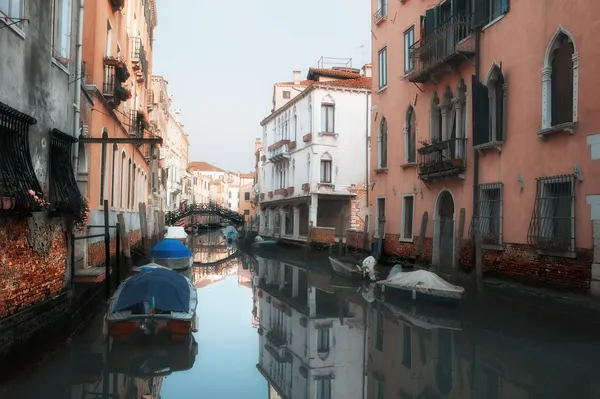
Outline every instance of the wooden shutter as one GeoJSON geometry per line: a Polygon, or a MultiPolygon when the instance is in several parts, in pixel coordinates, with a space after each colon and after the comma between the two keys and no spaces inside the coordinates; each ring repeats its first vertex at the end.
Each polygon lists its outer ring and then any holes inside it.
{"type": "Polygon", "coordinates": [[[508,12],[510,7],[510,0],[502,0],[502,13],[504,14],[508,12]]]}
{"type": "Polygon", "coordinates": [[[475,0],[474,4],[473,29],[479,29],[486,25],[488,21],[489,9],[489,0],[475,0]]]}
{"type": "Polygon", "coordinates": [[[489,142],[489,103],[487,87],[481,83],[474,74],[472,77],[472,94],[473,100],[472,102],[473,106],[472,115],[473,137],[473,145],[475,146],[487,143],[489,142]]]}
{"type": "Polygon", "coordinates": [[[425,32],[423,36],[427,36],[433,32],[436,26],[435,15],[435,11],[437,7],[427,10],[426,9],[425,22],[425,32]]]}

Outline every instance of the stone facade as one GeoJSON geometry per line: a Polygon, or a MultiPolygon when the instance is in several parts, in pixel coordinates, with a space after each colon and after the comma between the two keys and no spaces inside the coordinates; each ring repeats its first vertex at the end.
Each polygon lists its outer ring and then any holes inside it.
{"type": "MultiPolygon", "coordinates": [[[[47,251],[41,248],[47,244],[30,242],[28,222],[23,219],[10,220],[0,227],[0,247],[2,251],[0,257],[0,319],[26,309],[34,305],[53,298],[60,293],[65,285],[68,254],[67,238],[64,226],[60,223],[48,225],[47,251]]],[[[33,239],[39,243],[42,239],[39,235],[33,239]]]]}

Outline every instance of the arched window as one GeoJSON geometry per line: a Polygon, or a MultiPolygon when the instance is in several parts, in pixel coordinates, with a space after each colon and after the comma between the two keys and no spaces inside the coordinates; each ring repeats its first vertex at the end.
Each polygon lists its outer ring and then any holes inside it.
{"type": "Polygon", "coordinates": [[[126,168],[125,170],[126,162],[126,156],[125,152],[122,152],[121,161],[120,185],[120,208],[124,210],[125,200],[125,193],[124,189],[126,180],[126,168]]]}
{"type": "Polygon", "coordinates": [[[118,157],[118,146],[115,142],[113,145],[112,163],[111,184],[110,191],[111,189],[111,207],[115,208],[115,177],[118,172],[117,173],[118,163],[117,165],[118,157]]]}
{"type": "Polygon", "coordinates": [[[387,167],[387,142],[388,128],[387,121],[384,116],[381,121],[380,126],[378,138],[378,142],[379,162],[378,168],[382,169],[387,167]]]}
{"type": "Polygon", "coordinates": [[[489,139],[489,143],[496,143],[504,141],[505,135],[505,114],[506,116],[505,107],[506,107],[505,94],[506,89],[504,76],[498,64],[494,63],[491,68],[486,78],[486,86],[488,93],[489,115],[488,113],[489,139]]]}
{"type": "Polygon", "coordinates": [[[430,114],[430,142],[437,142],[441,141],[442,133],[442,118],[439,98],[437,92],[438,91],[434,91],[433,96],[431,103],[430,114]]]}
{"type": "Polygon", "coordinates": [[[132,163],[131,158],[129,158],[128,165],[128,175],[127,180],[128,178],[127,191],[127,208],[130,209],[131,207],[132,194],[131,191],[131,183],[130,183],[132,175],[132,163]]]}
{"type": "Polygon", "coordinates": [[[332,159],[330,154],[326,152],[321,158],[320,163],[320,183],[328,184],[332,184],[332,159]]]}
{"type": "Polygon", "coordinates": [[[416,163],[416,114],[414,108],[411,106],[409,106],[406,116],[405,127],[405,159],[406,163],[416,163]]]}
{"type": "Polygon", "coordinates": [[[571,34],[560,26],[550,41],[546,51],[544,68],[542,69],[543,91],[542,130],[549,129],[559,126],[565,126],[565,129],[572,128],[577,119],[578,87],[578,54],[571,34]]]}

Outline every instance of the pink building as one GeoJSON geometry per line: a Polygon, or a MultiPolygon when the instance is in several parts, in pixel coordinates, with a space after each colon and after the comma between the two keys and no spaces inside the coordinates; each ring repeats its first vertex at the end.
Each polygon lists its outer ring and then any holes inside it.
{"type": "MultiPolygon", "coordinates": [[[[473,267],[475,225],[481,233],[484,273],[507,275],[580,289],[600,288],[600,272],[593,276],[593,219],[600,219],[600,138],[595,134],[600,117],[596,111],[600,101],[595,91],[600,79],[596,71],[600,56],[593,28],[600,23],[587,17],[600,7],[595,0],[563,1],[455,0],[446,0],[437,5],[413,0],[396,1],[372,0],[373,57],[374,65],[371,146],[371,208],[377,227],[384,226],[384,249],[386,253],[409,257],[420,256],[443,270],[473,267]],[[424,213],[424,245],[420,254],[418,244],[424,213]],[[460,219],[461,209],[465,211],[464,227],[460,219]]],[[[595,264],[600,262],[597,248],[595,264]]]]}

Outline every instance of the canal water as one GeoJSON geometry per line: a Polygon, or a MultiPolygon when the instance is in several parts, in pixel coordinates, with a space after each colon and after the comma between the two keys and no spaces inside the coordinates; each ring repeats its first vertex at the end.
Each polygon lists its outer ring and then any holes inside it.
{"type": "Polygon", "coordinates": [[[12,384],[0,398],[90,399],[94,398],[179,399],[193,398],[320,399],[409,398],[522,399],[539,398],[600,399],[600,320],[580,316],[576,310],[567,313],[554,311],[552,301],[529,303],[526,298],[470,298],[458,308],[418,305],[400,298],[376,298],[369,284],[353,282],[332,273],[325,254],[291,250],[266,251],[253,254],[244,253],[223,240],[219,232],[210,232],[188,238],[196,261],[187,274],[197,288],[199,328],[187,342],[175,345],[163,343],[113,346],[109,349],[102,336],[102,311],[98,313],[89,327],[62,350],[12,384]]]}

